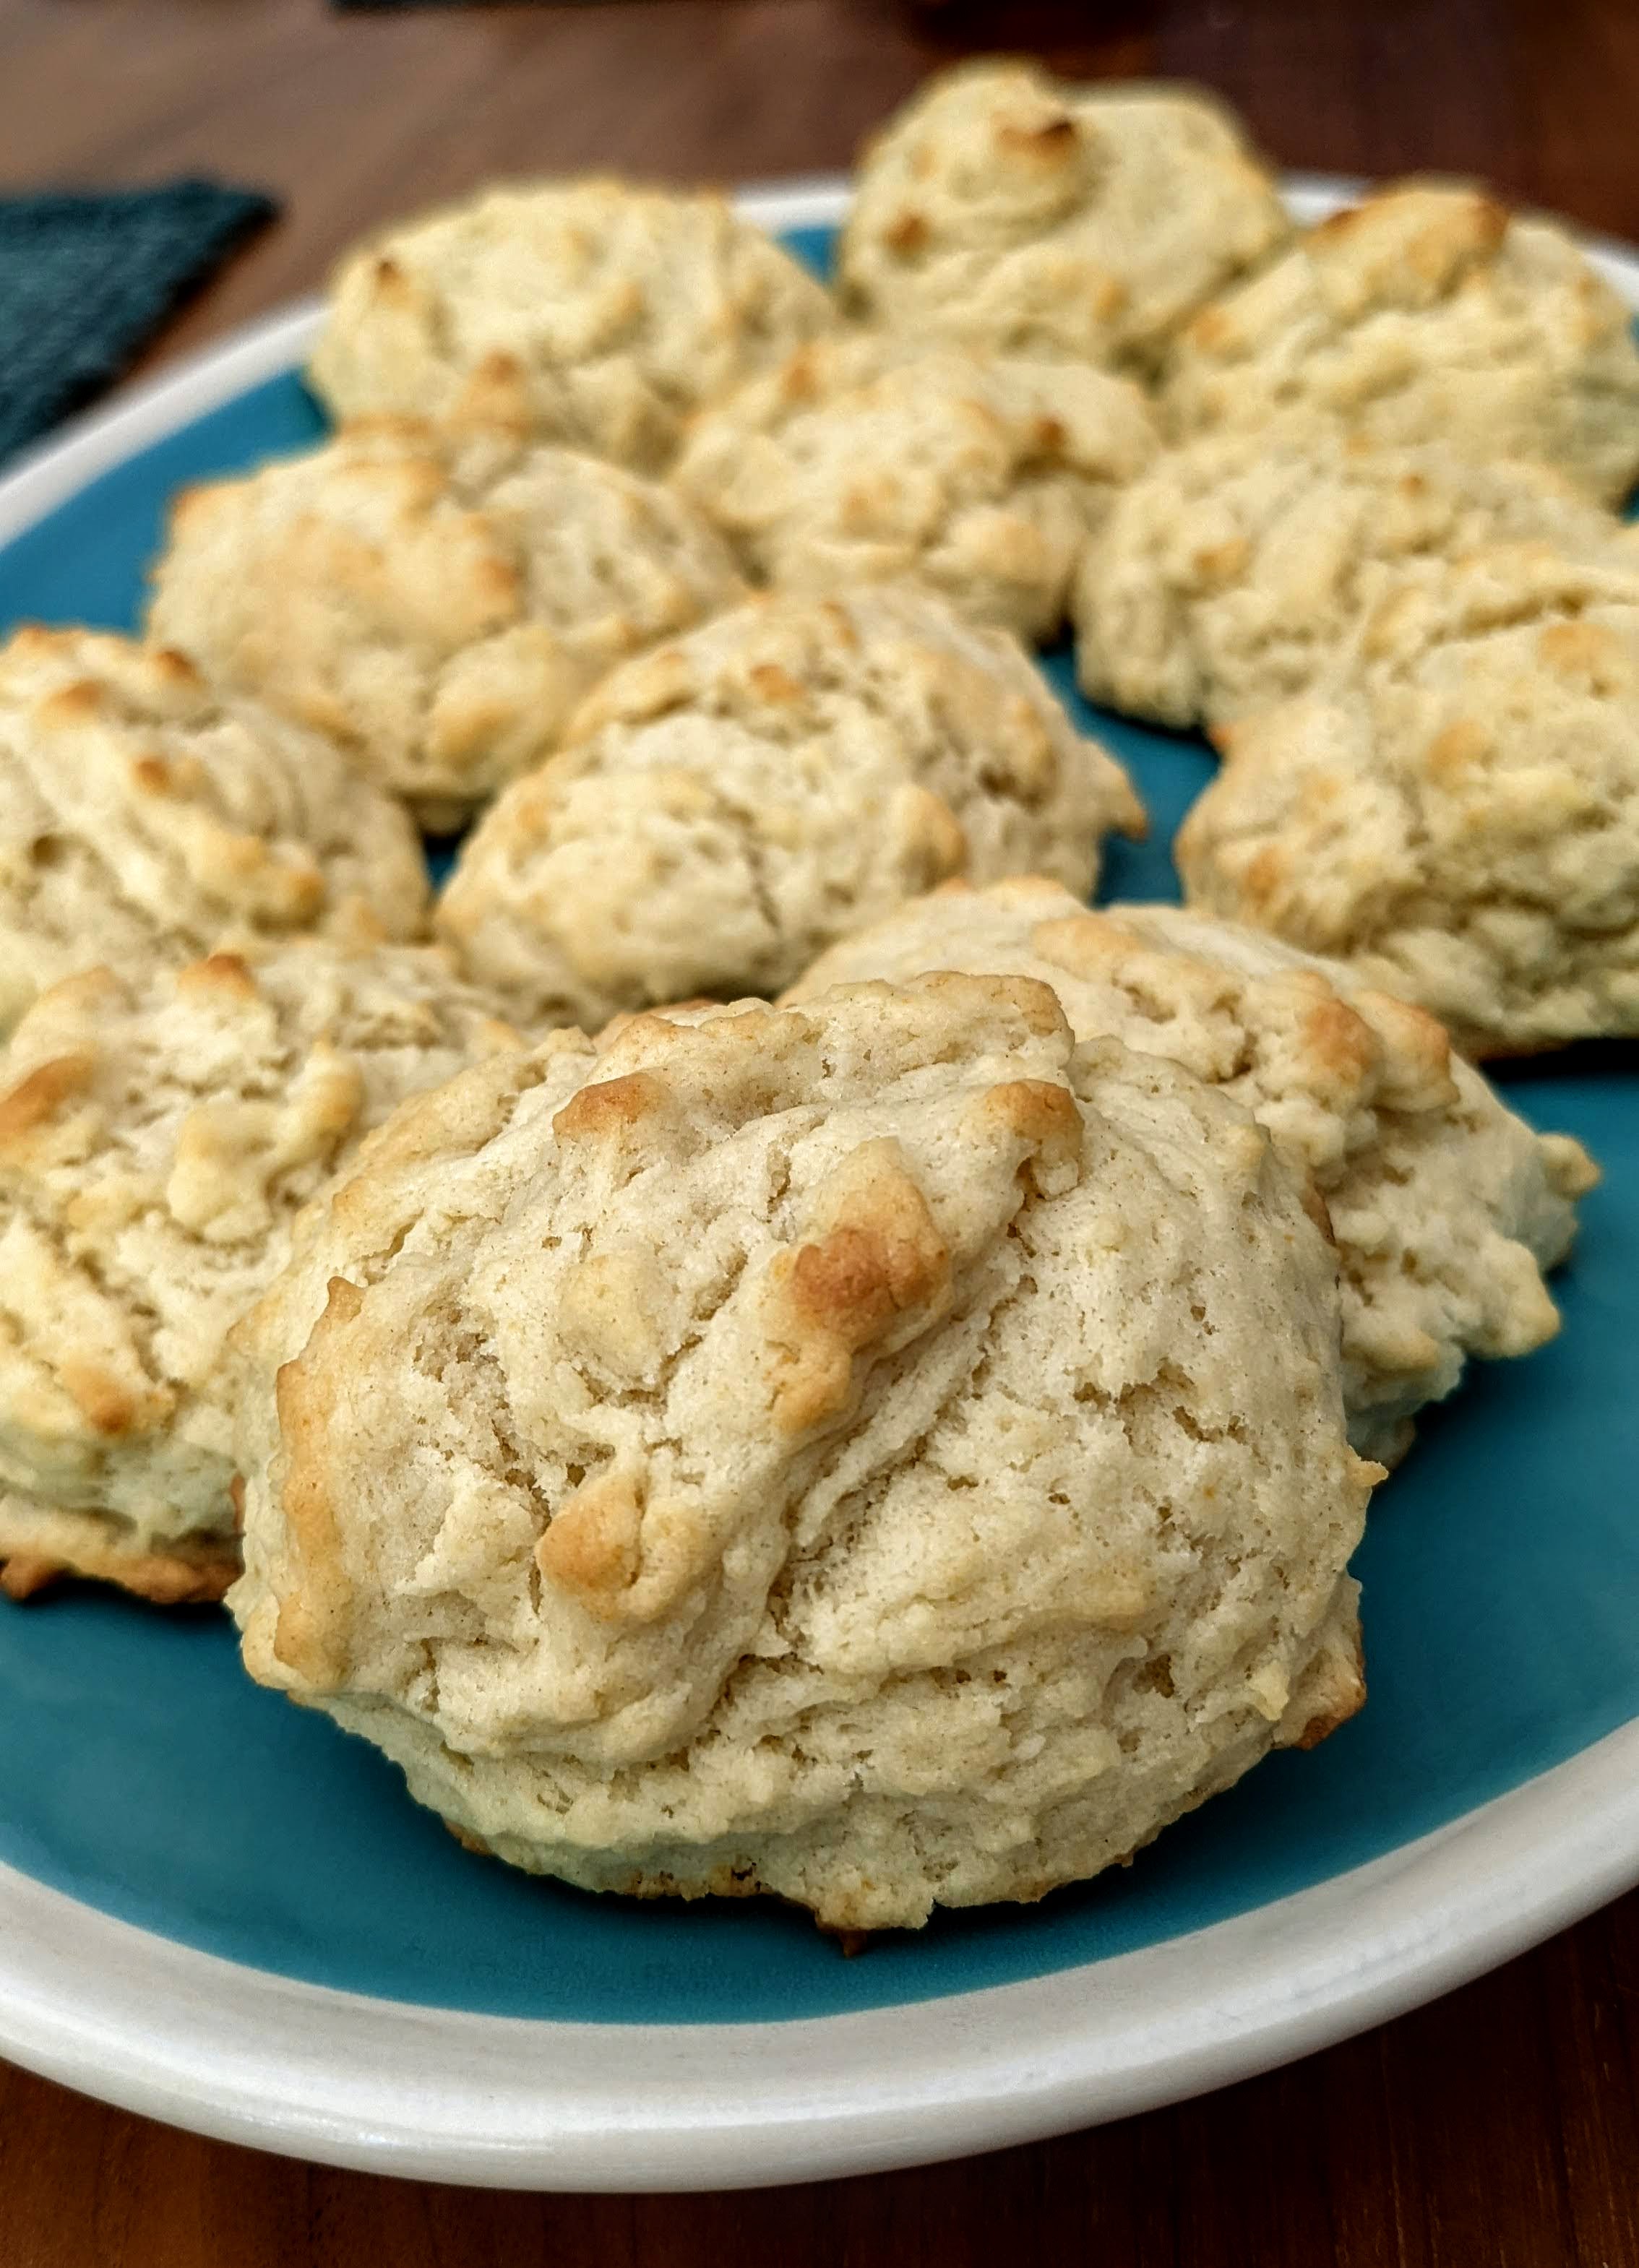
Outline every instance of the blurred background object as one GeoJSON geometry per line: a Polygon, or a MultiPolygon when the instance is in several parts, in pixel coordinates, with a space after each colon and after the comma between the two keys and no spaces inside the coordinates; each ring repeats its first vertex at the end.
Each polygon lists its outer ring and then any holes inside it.
{"type": "Polygon", "coordinates": [[[288,213],[166,337],[171,352],[315,285],[341,247],[365,229],[499,175],[600,167],[673,180],[749,180],[845,168],[860,142],[930,72],[967,54],[1029,50],[1072,77],[1181,77],[1202,81],[1240,108],[1260,143],[1287,166],[1383,176],[1422,168],[1480,174],[1507,196],[1561,210],[1585,225],[1639,236],[1639,168],[1632,163],[1633,98],[1639,86],[1639,12],[1624,0],[1569,0],[1554,10],[1510,0],[1337,0],[1318,9],[1287,0],[1119,0],[1074,7],[1061,0],[573,0],[573,4],[429,5],[346,12],[308,0],[0,0],[0,190],[151,182],[188,173],[254,180],[284,198],[288,213]]]}
{"type": "Polygon", "coordinates": [[[0,199],[0,462],[115,381],[174,309],[277,210],[266,196],[201,180],[185,180],[151,189],[100,195],[50,193],[0,199]]]}

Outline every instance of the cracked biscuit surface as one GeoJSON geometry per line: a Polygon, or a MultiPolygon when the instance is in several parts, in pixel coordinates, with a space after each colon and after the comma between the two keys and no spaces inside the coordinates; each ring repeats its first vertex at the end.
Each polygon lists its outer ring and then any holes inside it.
{"type": "Polygon", "coordinates": [[[1082,86],[1058,82],[1029,63],[985,63],[939,76],[866,147],[838,251],[838,289],[846,311],[985,351],[1151,368],[1178,324],[1285,240],[1291,229],[1271,176],[1251,152],[1233,114],[1200,91],[1165,84],[1082,86]]]}
{"type": "Polygon", "coordinates": [[[1496,540],[1546,541],[1579,557],[1609,553],[1639,566],[1639,539],[1551,468],[1523,460],[1477,460],[1442,440],[1404,448],[1368,442],[1325,416],[1295,411],[1251,433],[1214,434],[1166,453],[1119,497],[1084,553],[1073,595],[1079,682],[1091,700],[1170,725],[1218,725],[1306,690],[1392,579],[1414,571],[1440,574],[1453,562],[1496,540]]]}
{"type": "Polygon", "coordinates": [[[226,1336],[284,1261],[295,1216],[401,1099],[518,1040],[431,947],[382,946],[358,954],[325,940],[306,939],[140,976],[94,968],[40,995],[0,1057],[0,1587],[21,1596],[61,1570],[107,1578],[162,1602],[220,1594],[237,1569],[226,1336]]]}
{"type": "Polygon", "coordinates": [[[397,1114],[326,1206],[308,1212],[292,1263],[242,1329],[246,1574],[230,1595],[250,1671],[379,1743],[469,1845],[588,1887],[646,1895],[778,1892],[839,1928],[920,1925],[934,1905],[1031,1897],[1124,1858],[1275,1746],[1319,1739],[1361,1700],[1355,1586],[1346,1573],[1371,1476],[1343,1435],[1333,1254],[1252,1119],[1177,1066],[1108,1043],[1078,1051],[1051,990],[1023,981],[944,977],[835,992],[797,1011],[752,1004],[630,1020],[597,1043],[573,1031],[461,1078],[397,1114]]]}
{"type": "Polygon", "coordinates": [[[655,190],[595,177],[505,186],[385,231],[349,254],[331,279],[327,321],[308,369],[312,383],[339,421],[385,413],[421,416],[466,430],[490,426],[586,450],[647,473],[665,468],[689,415],[836,322],[829,292],[779,246],[714,194],[655,190]]]}
{"type": "Polygon", "coordinates": [[[1294,1172],[1311,1178],[1326,1210],[1341,1271],[1344,1396],[1353,1445],[1390,1465],[1408,1447],[1416,1410],[1454,1389],[1468,1356],[1522,1356],[1547,1341],[1559,1326],[1542,1273],[1566,1256],[1576,1230],[1575,1202],[1598,1178],[1588,1154],[1569,1137],[1538,1135],[1503,1104],[1426,1013],[1362,984],[1343,966],[1310,960],[1265,935],[1170,907],[1128,904],[1091,913],[1054,883],[1027,877],[978,892],[953,883],[829,951],[786,998],[799,1003],[838,985],[879,978],[894,983],[938,968],[1030,977],[1052,985],[1079,1041],[1115,1038],[1141,1053],[1164,1055],[1234,1098],[1261,1123],[1294,1172]]]}
{"type": "Polygon", "coordinates": [[[914,575],[973,617],[1043,641],[1058,630],[1081,549],[1122,484],[1141,473],[1158,446],[1153,418],[1136,387],[1101,371],[1064,364],[980,357],[883,334],[853,333],[814,342],[696,422],[673,477],[729,536],[752,575],[776,586],[823,593],[914,575]]]}
{"type": "Polygon", "coordinates": [[[723,542],[683,498],[615,465],[568,451],[482,438],[454,446],[418,421],[381,419],[354,426],[316,451],[186,492],[173,509],[169,546],[156,567],[148,635],[188,654],[213,682],[251,696],[336,741],[358,772],[409,803],[425,826],[447,830],[553,747],[575,703],[616,664],[744,595],[723,542]]]}
{"type": "Polygon", "coordinates": [[[130,971],[190,960],[229,938],[272,939],[314,931],[410,939],[425,930],[430,890],[419,843],[402,811],[347,769],[329,745],[255,705],[212,695],[189,664],[173,653],[92,631],[22,629],[0,649],[0,1034],[42,989],[98,961],[130,971]]]}
{"type": "Polygon", "coordinates": [[[1162,405],[1179,438],[1225,429],[1257,429],[1280,411],[1302,407],[1335,413],[1370,438],[1396,445],[1442,440],[1484,460],[1522,458],[1551,462],[1591,496],[1620,504],[1639,474],[1639,352],[1631,335],[1631,312],[1564,230],[1547,220],[1515,215],[1472,186],[1415,180],[1392,187],[1315,226],[1269,268],[1201,310],[1175,343],[1167,369],[1162,405]]]}
{"type": "Polygon", "coordinates": [[[1469,1055],[1526,1054],[1590,1037],[1639,1035],[1639,572],[1520,544],[1475,554],[1442,578],[1412,579],[1392,590],[1365,617],[1347,653],[1312,693],[1222,729],[1225,767],[1193,806],[1178,835],[1176,853],[1192,904],[1273,932],[1304,950],[1347,961],[1363,979],[1431,1010],[1469,1055]]]}
{"type": "Polygon", "coordinates": [[[965,621],[938,599],[914,588],[886,585],[843,600],[773,593],[617,670],[587,701],[557,756],[508,789],[467,841],[437,911],[439,931],[473,979],[498,991],[521,1020],[574,1020],[594,1029],[618,1011],[695,995],[777,991],[836,938],[958,871],[980,879],[1043,867],[1079,892],[1090,889],[1106,831],[1141,831],[1143,813],[1119,765],[1075,730],[1014,638],[965,621]]]}

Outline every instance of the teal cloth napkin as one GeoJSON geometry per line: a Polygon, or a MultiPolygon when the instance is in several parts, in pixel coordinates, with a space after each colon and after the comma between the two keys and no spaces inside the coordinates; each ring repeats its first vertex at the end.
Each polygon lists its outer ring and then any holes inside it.
{"type": "Polygon", "coordinates": [[[199,180],[181,180],[160,187],[107,194],[57,192],[0,198],[0,462],[115,381],[185,295],[211,275],[240,244],[276,214],[275,202],[259,193],[199,180]]]}

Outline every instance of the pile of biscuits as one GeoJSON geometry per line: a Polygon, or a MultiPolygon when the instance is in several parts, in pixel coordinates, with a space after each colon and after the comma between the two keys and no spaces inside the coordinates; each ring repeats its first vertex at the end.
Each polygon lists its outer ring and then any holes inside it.
{"type": "Polygon", "coordinates": [[[1639,471],[1639,363],[1627,312],[1564,231],[1458,184],[1411,181],[1300,232],[1235,121],[1186,89],[1058,85],[1030,66],[994,63],[935,79],[865,152],[831,291],[719,198],[590,180],[503,188],[381,234],[342,262],[308,376],[336,422],[324,446],[177,499],[143,639],[25,629],[0,656],[0,1587],[18,1600],[69,1572],[166,1603],[228,1598],[250,1674],[378,1744],[465,1843],[591,1889],[785,1896],[838,1931],[923,1924],[935,1906],[1035,1897],[1131,1854],[1275,1748],[1312,1745],[1363,1699],[1354,1552],[1370,1491],[1473,1358],[1526,1354],[1559,1327],[1544,1276],[1569,1251],[1592,1162],[1510,1111],[1472,1059],[1639,1031],[1639,545],[1615,513],[1639,471]],[[1070,630],[1088,696],[1128,715],[1209,731],[1225,761],[1179,837],[1188,905],[1089,909],[1104,837],[1146,825],[1122,766],[1069,719],[1027,652],[1070,630]],[[434,902],[420,836],[465,831],[434,902]]]}

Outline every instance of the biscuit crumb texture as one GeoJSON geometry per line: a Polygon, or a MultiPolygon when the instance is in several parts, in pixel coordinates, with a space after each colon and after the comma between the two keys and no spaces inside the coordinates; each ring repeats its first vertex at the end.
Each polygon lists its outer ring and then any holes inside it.
{"type": "Polygon", "coordinates": [[[837,322],[830,293],[786,252],[717,195],[641,188],[609,178],[507,185],[385,231],[345,258],[331,280],[328,319],[309,364],[309,379],[339,422],[382,414],[423,416],[464,431],[490,427],[589,452],[649,474],[665,469],[689,416],[837,322]]]}
{"type": "Polygon", "coordinates": [[[564,750],[505,792],[466,843],[437,910],[438,931],[474,980],[497,991],[522,1022],[577,1021],[594,1029],[615,1012],[699,994],[772,993],[793,980],[837,937],[962,871],[980,880],[1041,867],[1081,893],[1091,888],[1105,832],[1141,832],[1144,815],[1123,770],[1096,743],[1081,737],[1014,638],[966,622],[930,593],[885,585],[838,600],[771,593],[624,666],[595,690],[571,725],[564,750]]]}
{"type": "Polygon", "coordinates": [[[1058,82],[1028,63],[987,63],[939,75],[866,148],[838,252],[838,291],[846,312],[984,351],[1151,369],[1180,323],[1289,237],[1290,226],[1271,175],[1253,154],[1235,116],[1202,91],[1167,84],[1082,86],[1058,82]]]}
{"type": "Polygon", "coordinates": [[[837,1929],[920,1925],[934,1905],[1030,1898],[1124,1859],[1274,1746],[1319,1738],[1362,1698],[1351,1552],[1371,1478],[1343,1436],[1333,1255],[1259,1128],[1179,1067],[1106,1043],[1078,1053],[1051,990],[1023,981],[942,976],[901,990],[870,984],[784,1012],[757,1003],[631,1020],[599,1044],[572,1032],[469,1073],[399,1113],[322,1213],[247,1325],[240,1454],[246,1481],[245,1575],[230,1595],[250,1671],[379,1743],[466,1843],[587,1887],[644,1896],[780,1893],[837,1929]]]}
{"type": "Polygon", "coordinates": [[[1335,1241],[1342,1278],[1343,1389],[1353,1446],[1389,1466],[1408,1447],[1416,1410],[1454,1390],[1468,1356],[1523,1356],[1552,1337],[1560,1322],[1542,1275],[1568,1254],[1576,1229],[1575,1203],[1598,1179],[1587,1153],[1570,1137],[1536,1135],[1451,1049],[1444,1030],[1425,1012],[1364,985],[1343,966],[1310,960],[1265,935],[1170,907],[1123,904],[1108,913],[1089,912],[1052,882],[1024,878],[978,891],[953,883],[831,949],[786,997],[795,1003],[869,978],[897,983],[937,968],[1035,978],[1053,987],[1078,1041],[1115,1038],[1144,1055],[1164,1055],[1233,1098],[1259,1120],[1293,1173],[1313,1183],[1335,1241]]]}
{"type": "Polygon", "coordinates": [[[93,1511],[66,1508],[0,1486],[0,1596],[20,1602],[68,1578],[111,1583],[157,1607],[218,1604],[240,1572],[238,1538],[210,1533],[144,1541],[131,1524],[93,1511]]]}
{"type": "Polygon", "coordinates": [[[1370,443],[1321,414],[1296,410],[1252,432],[1216,433],[1166,453],[1119,496],[1087,549],[1074,591],[1079,681],[1090,700],[1173,726],[1222,724],[1308,689],[1393,580],[1413,572],[1443,574],[1452,563],[1500,540],[1549,542],[1576,556],[1611,556],[1639,568],[1639,535],[1549,467],[1520,460],[1477,460],[1445,440],[1403,447],[1370,443]]]}
{"type": "Polygon", "coordinates": [[[260,707],[213,695],[181,656],[99,632],[24,628],[0,648],[0,1034],[41,990],[100,960],[129,972],[191,960],[228,939],[272,939],[309,931],[404,940],[423,932],[430,894],[420,844],[402,810],[350,771],[332,747],[260,707]]]}
{"type": "Polygon", "coordinates": [[[1531,1053],[1589,1037],[1639,1035],[1639,573],[1520,544],[1475,554],[1441,578],[1414,578],[1393,588],[1364,619],[1348,652],[1311,694],[1222,729],[1226,768],[1192,807],[1178,837],[1177,858],[1192,905],[1272,932],[1304,950],[1348,961],[1363,980],[1429,1009],[1471,1056],[1531,1053]]]}
{"type": "Polygon", "coordinates": [[[1041,642],[1060,628],[1072,576],[1086,540],[1117,494],[1155,455],[1158,437],[1147,402],[1133,385],[1099,370],[1061,363],[986,358],[890,334],[855,333],[814,342],[697,422],[673,477],[733,541],[749,574],[778,587],[823,593],[912,576],[925,582],[968,615],[1041,642]]]}
{"type": "Polygon", "coordinates": [[[409,805],[432,832],[454,828],[502,785],[550,753],[577,702],[614,666],[744,595],[724,542],[682,497],[613,465],[582,454],[488,437],[453,445],[422,423],[385,418],[352,427],[322,447],[243,477],[189,490],[173,509],[170,545],[157,566],[148,634],[187,653],[213,683],[253,696],[338,743],[355,770],[409,805]]]}
{"type": "Polygon", "coordinates": [[[304,940],[136,977],[93,968],[41,995],[0,1054],[0,1552],[6,1588],[28,1587],[18,1562],[106,1576],[156,1598],[220,1595],[237,1560],[230,1440],[231,1329],[284,1263],[297,1213],[402,1098],[519,1041],[431,948],[381,946],[358,955],[324,940],[304,940]]]}
{"type": "Polygon", "coordinates": [[[1631,312],[1564,229],[1546,219],[1517,216],[1473,186],[1414,180],[1392,187],[1313,227],[1273,264],[1203,308],[1175,342],[1165,375],[1162,406],[1178,437],[1265,425],[1275,413],[1302,406],[1337,415],[1371,438],[1398,446],[1442,440],[1481,460],[1537,459],[1556,466],[1590,496],[1619,504],[1639,475],[1639,352],[1631,335],[1631,312]]]}

